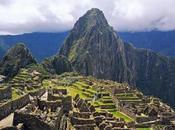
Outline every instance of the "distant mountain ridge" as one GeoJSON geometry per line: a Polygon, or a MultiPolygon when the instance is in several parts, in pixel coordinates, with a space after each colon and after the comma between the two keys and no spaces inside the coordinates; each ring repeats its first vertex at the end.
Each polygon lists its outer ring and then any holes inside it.
{"type": "Polygon", "coordinates": [[[17,43],[25,43],[25,44],[31,51],[33,55],[38,61],[42,61],[44,58],[49,57],[57,53],[59,48],[61,45],[63,41],[67,35],[68,32],[49,33],[41,33],[37,32],[39,33],[29,33],[18,35],[1,35],[0,38],[0,55],[1,59],[2,57],[9,48],[13,46],[17,43]]]}
{"type": "Polygon", "coordinates": [[[165,55],[175,57],[175,30],[173,31],[163,31],[165,32],[159,31],[141,32],[119,32],[120,37],[127,42],[128,42],[132,43],[135,47],[142,48],[147,48],[155,51],[165,55]]]}
{"type": "MultiPolygon", "coordinates": [[[[68,34],[69,32],[48,33],[41,33],[37,32],[39,33],[32,33],[17,35],[0,35],[0,59],[4,55],[7,50],[8,49],[14,45],[14,44],[22,42],[26,44],[26,45],[31,51],[38,61],[42,61],[44,58],[49,57],[53,55],[58,52],[58,50],[61,46],[64,40],[68,34]]],[[[160,54],[175,57],[175,31],[168,31],[164,32],[158,31],[153,31],[149,32],[118,32],[117,34],[125,41],[130,43],[139,48],[147,48],[160,53],[160,54]]]]}

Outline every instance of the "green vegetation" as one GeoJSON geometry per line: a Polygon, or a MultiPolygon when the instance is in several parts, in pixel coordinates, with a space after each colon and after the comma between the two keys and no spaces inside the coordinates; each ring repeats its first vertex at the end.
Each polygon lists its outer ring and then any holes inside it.
{"type": "Polygon", "coordinates": [[[116,97],[120,100],[126,102],[142,102],[142,100],[133,92],[134,93],[130,92],[127,92],[129,93],[124,93],[116,94],[116,97]]]}
{"type": "Polygon", "coordinates": [[[43,68],[48,72],[52,74],[61,74],[65,72],[71,72],[73,70],[71,65],[70,63],[64,56],[60,55],[56,55],[54,56],[53,56],[44,60],[42,63],[43,68]]]}
{"type": "Polygon", "coordinates": [[[98,90],[97,92],[97,88],[95,88],[89,85],[84,81],[82,79],[74,82],[68,86],[66,82],[70,82],[69,80],[72,78],[66,78],[66,81],[64,76],[58,80],[54,79],[50,80],[44,80],[42,83],[43,86],[48,89],[48,88],[52,87],[53,88],[67,89],[67,90],[69,94],[70,95],[74,97],[78,94],[79,94],[80,98],[82,98],[86,100],[94,106],[97,112],[103,111],[107,111],[112,113],[115,116],[119,118],[122,118],[127,122],[135,121],[130,117],[121,112],[117,111],[116,107],[110,94],[110,93],[105,90],[98,90]],[[57,80],[58,81],[62,83],[65,83],[65,85],[66,86],[57,84],[57,80]]]}
{"type": "Polygon", "coordinates": [[[20,90],[16,89],[13,88],[12,91],[12,100],[19,98],[22,94],[22,92],[20,90]]]}
{"type": "Polygon", "coordinates": [[[5,76],[9,79],[14,77],[19,72],[21,68],[25,68],[26,67],[30,64],[36,64],[36,60],[33,57],[28,49],[29,48],[26,48],[25,44],[19,43],[14,46],[15,47],[10,48],[4,56],[1,61],[0,68],[0,74],[5,76]]]}
{"type": "Polygon", "coordinates": [[[130,122],[134,121],[132,118],[121,112],[117,111],[115,112],[111,112],[115,117],[122,118],[127,122],[130,122]]]}
{"type": "Polygon", "coordinates": [[[138,128],[135,130],[154,130],[151,128],[138,128]]]}

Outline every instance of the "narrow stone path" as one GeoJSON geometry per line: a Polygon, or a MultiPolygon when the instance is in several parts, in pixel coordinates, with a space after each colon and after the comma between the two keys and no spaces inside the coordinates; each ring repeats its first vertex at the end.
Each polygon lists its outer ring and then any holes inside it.
{"type": "Polygon", "coordinates": [[[0,121],[0,128],[9,127],[7,126],[12,126],[13,124],[14,113],[11,113],[10,115],[5,118],[1,120],[0,121]]]}

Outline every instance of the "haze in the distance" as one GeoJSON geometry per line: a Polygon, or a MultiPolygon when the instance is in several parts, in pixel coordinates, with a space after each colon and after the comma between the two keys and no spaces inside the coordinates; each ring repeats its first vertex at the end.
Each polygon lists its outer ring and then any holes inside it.
{"type": "Polygon", "coordinates": [[[69,30],[71,29],[78,18],[88,10],[92,8],[97,8],[102,9],[104,13],[109,22],[114,28],[115,30],[120,31],[139,31],[162,30],[160,31],[175,30],[175,13],[174,9],[175,5],[175,0],[114,0],[0,0],[0,18],[1,16],[0,25],[0,35],[7,34],[18,34],[30,32],[57,32],[69,30]]]}

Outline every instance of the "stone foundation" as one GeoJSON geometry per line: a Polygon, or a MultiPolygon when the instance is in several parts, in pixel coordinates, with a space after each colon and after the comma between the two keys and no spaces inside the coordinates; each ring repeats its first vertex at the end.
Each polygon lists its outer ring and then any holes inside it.
{"type": "Polygon", "coordinates": [[[30,102],[29,95],[27,94],[19,98],[5,103],[0,106],[0,120],[4,118],[9,115],[9,114],[13,112],[17,109],[19,109],[23,107],[29,103],[30,102]]]}
{"type": "Polygon", "coordinates": [[[53,111],[56,111],[57,108],[62,106],[62,101],[59,100],[55,101],[43,101],[38,99],[38,101],[37,101],[39,109],[44,110],[46,108],[50,108],[52,112],[53,111]]]}
{"type": "Polygon", "coordinates": [[[11,99],[12,97],[12,91],[10,87],[8,86],[9,87],[5,87],[1,88],[0,86],[0,101],[4,99],[11,99]]]}

